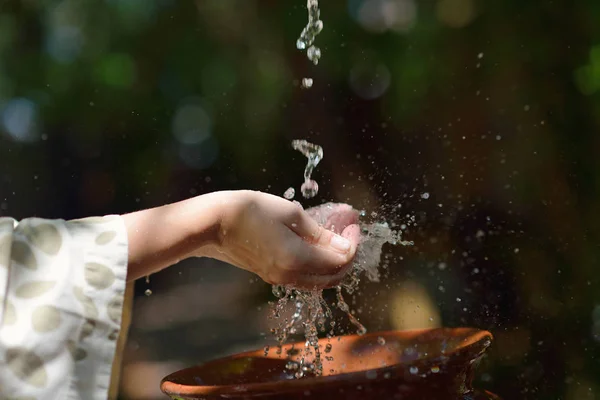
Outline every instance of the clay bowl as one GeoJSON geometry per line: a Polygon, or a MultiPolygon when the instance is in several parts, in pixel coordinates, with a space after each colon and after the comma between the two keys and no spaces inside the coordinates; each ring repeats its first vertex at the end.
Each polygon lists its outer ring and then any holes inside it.
{"type": "Polygon", "coordinates": [[[489,332],[468,328],[442,328],[410,331],[373,333],[361,336],[344,336],[331,339],[321,339],[319,343],[323,367],[323,375],[318,377],[313,375],[298,379],[293,377],[293,372],[286,367],[290,361],[300,362],[304,342],[285,345],[280,355],[272,348],[266,356],[263,349],[230,356],[176,372],[164,378],[161,384],[162,391],[174,399],[287,399],[341,399],[464,400],[499,400],[492,393],[475,391],[471,385],[476,366],[492,341],[492,336],[489,332]],[[332,350],[326,352],[329,343],[332,350]]]}

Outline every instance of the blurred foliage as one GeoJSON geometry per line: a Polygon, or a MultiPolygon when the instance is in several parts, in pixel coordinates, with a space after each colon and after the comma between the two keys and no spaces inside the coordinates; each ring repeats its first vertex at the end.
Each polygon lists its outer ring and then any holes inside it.
{"type": "MultiPolygon", "coordinates": [[[[393,312],[389,296],[406,280],[420,282],[438,306],[445,326],[470,325],[492,330],[497,342],[486,362],[481,385],[509,399],[593,399],[600,396],[600,307],[599,253],[600,231],[600,96],[600,1],[365,0],[323,1],[322,12],[325,28],[317,40],[324,53],[319,66],[312,66],[294,44],[307,19],[303,1],[247,0],[160,0],[50,1],[4,0],[0,4],[0,215],[72,218],[103,213],[122,213],[220,189],[250,188],[280,194],[289,186],[301,184],[304,159],[289,148],[290,139],[303,138],[323,145],[326,156],[315,173],[322,189],[317,201],[346,201],[401,226],[414,216],[416,221],[403,231],[416,246],[390,250],[386,283],[364,285],[377,304],[361,315],[370,329],[390,329],[393,312]],[[314,88],[305,91],[298,86],[303,76],[314,78],[314,88]]],[[[150,360],[209,358],[217,351],[208,343],[196,353],[175,350],[180,330],[152,339],[159,351],[145,356],[150,360]]],[[[182,284],[177,267],[158,275],[165,286],[182,284]]],[[[235,319],[194,323],[213,329],[235,323],[235,319]]],[[[263,302],[266,290],[259,290],[256,301],[263,302]]],[[[361,295],[353,303],[360,309],[361,295]]]]}

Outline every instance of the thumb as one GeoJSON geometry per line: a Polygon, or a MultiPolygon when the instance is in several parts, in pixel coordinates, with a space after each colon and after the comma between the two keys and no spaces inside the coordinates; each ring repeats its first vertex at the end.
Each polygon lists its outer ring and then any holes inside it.
{"type": "Polygon", "coordinates": [[[360,239],[360,230],[357,224],[346,227],[341,236],[320,225],[306,214],[302,213],[289,228],[300,237],[303,244],[295,251],[298,257],[299,267],[306,272],[321,275],[330,275],[345,269],[345,267],[349,266],[356,252],[360,239]]]}
{"type": "Polygon", "coordinates": [[[355,230],[352,226],[348,226],[341,235],[323,227],[319,227],[316,234],[311,237],[307,238],[310,243],[325,250],[342,255],[343,254],[348,263],[353,258],[359,241],[360,233],[357,225],[355,230]]]}

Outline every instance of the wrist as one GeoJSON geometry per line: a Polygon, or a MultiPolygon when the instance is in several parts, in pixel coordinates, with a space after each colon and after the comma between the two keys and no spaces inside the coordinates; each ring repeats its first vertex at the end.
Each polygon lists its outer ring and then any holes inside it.
{"type": "Polygon", "coordinates": [[[123,216],[128,233],[129,247],[129,256],[128,279],[132,280],[156,272],[181,260],[193,256],[202,256],[206,249],[219,242],[221,226],[225,197],[218,193],[211,193],[164,206],[128,214],[123,216]]]}
{"type": "Polygon", "coordinates": [[[220,245],[222,241],[223,222],[228,203],[228,199],[227,192],[214,192],[186,200],[181,205],[182,211],[179,216],[181,220],[179,223],[183,230],[186,240],[189,244],[189,252],[186,256],[205,256],[209,249],[220,245]]]}

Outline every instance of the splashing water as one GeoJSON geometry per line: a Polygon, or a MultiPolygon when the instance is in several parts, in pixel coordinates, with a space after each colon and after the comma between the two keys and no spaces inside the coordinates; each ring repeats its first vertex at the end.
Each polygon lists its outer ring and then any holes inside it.
{"type": "Polygon", "coordinates": [[[292,143],[292,147],[296,150],[300,151],[308,159],[304,174],[304,182],[301,187],[301,192],[306,199],[314,197],[318,192],[318,183],[310,178],[314,169],[323,158],[323,151],[322,147],[308,142],[304,140],[294,140],[292,143]]]}
{"type": "MultiPolygon", "coordinates": [[[[273,294],[279,299],[272,310],[271,317],[279,320],[279,325],[271,330],[278,340],[277,354],[281,354],[283,345],[289,337],[303,329],[305,338],[304,351],[299,362],[289,362],[286,367],[296,379],[310,374],[320,376],[323,369],[319,344],[319,333],[325,333],[328,338],[334,337],[335,321],[331,321],[327,327],[327,320],[332,317],[332,312],[323,297],[323,290],[302,290],[289,286],[273,285],[273,294]],[[290,317],[281,321],[282,313],[290,303],[294,303],[294,312],[290,317]],[[307,363],[305,358],[312,356],[312,363],[307,363]]],[[[363,273],[370,281],[378,282],[380,277],[378,268],[381,260],[382,248],[385,243],[407,245],[412,245],[412,242],[402,241],[400,237],[401,233],[392,231],[386,222],[381,223],[361,224],[361,241],[350,271],[336,289],[336,301],[335,306],[346,314],[359,335],[363,335],[368,331],[352,313],[343,296],[343,289],[349,294],[354,293],[360,282],[360,278],[363,273]]],[[[321,147],[302,140],[297,140],[292,143],[294,149],[301,151],[309,160],[304,174],[305,180],[302,191],[305,198],[315,197],[318,190],[318,184],[310,179],[312,172],[324,155],[321,147]],[[314,190],[304,193],[307,182],[314,182],[314,190]]],[[[326,224],[326,216],[321,214],[316,216],[318,224],[326,224]]],[[[331,344],[326,344],[324,352],[331,352],[331,344]]],[[[329,361],[334,359],[330,356],[325,356],[329,361]]],[[[294,202],[301,207],[300,203],[294,202]]]]}
{"type": "MultiPolygon", "coordinates": [[[[318,376],[322,374],[322,368],[321,352],[318,341],[320,333],[326,333],[327,338],[332,338],[335,334],[335,322],[331,321],[328,326],[327,321],[333,314],[323,297],[323,290],[302,290],[289,286],[273,285],[273,294],[279,299],[272,310],[271,317],[279,320],[278,326],[270,331],[277,337],[278,345],[277,354],[281,354],[283,345],[291,335],[304,331],[305,341],[304,351],[299,363],[289,363],[288,369],[292,369],[296,378],[300,378],[309,374],[318,376]],[[294,304],[294,312],[290,317],[281,321],[282,313],[290,303],[294,304]],[[308,365],[304,360],[311,355],[312,363],[308,365]]],[[[339,286],[336,287],[336,307],[346,314],[350,322],[355,327],[357,335],[364,335],[367,331],[366,327],[353,315],[343,296],[343,290],[350,294],[356,292],[363,272],[370,281],[379,281],[379,266],[384,243],[408,245],[413,243],[399,240],[399,234],[391,230],[386,223],[375,223],[362,226],[361,242],[351,269],[339,286]]],[[[332,349],[328,344],[325,349],[326,354],[332,349]]]]}

